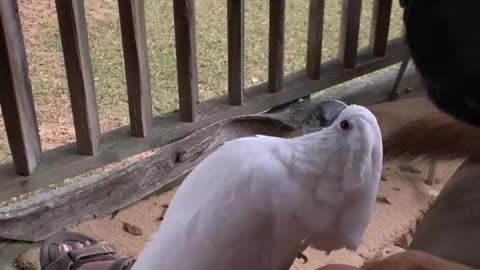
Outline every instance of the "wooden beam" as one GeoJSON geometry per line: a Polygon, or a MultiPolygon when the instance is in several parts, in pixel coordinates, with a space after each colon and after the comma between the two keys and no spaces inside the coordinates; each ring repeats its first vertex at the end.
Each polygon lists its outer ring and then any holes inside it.
{"type": "Polygon", "coordinates": [[[373,7],[373,12],[371,26],[371,31],[370,46],[372,49],[374,56],[381,57],[385,56],[387,52],[388,38],[390,26],[390,22],[392,7],[392,0],[374,0],[373,7]]]}
{"type": "Polygon", "coordinates": [[[323,65],[322,78],[318,80],[311,80],[305,77],[305,69],[285,77],[285,91],[272,94],[267,92],[268,83],[264,83],[245,90],[244,106],[229,106],[227,97],[214,98],[199,105],[199,119],[193,123],[179,123],[177,114],[171,113],[155,118],[150,137],[142,139],[128,136],[128,126],[104,134],[98,155],[91,157],[79,156],[75,154],[75,144],[70,144],[45,152],[42,156],[42,161],[34,173],[30,177],[15,176],[11,164],[0,166],[0,179],[10,179],[7,184],[0,181],[0,201],[56,183],[65,179],[82,173],[170,143],[186,136],[197,130],[220,120],[235,116],[258,113],[312,94],[319,91],[392,65],[398,63],[408,54],[401,38],[391,42],[389,46],[389,54],[383,58],[374,58],[368,49],[359,54],[359,66],[355,69],[344,69],[342,63],[337,60],[328,62],[323,65]]]}
{"type": "Polygon", "coordinates": [[[78,153],[82,155],[95,155],[98,151],[98,146],[101,135],[96,102],[95,89],[91,59],[89,48],[86,18],[83,0],[56,0],[56,6],[63,49],[67,77],[72,107],[73,116],[76,135],[78,153]]]}
{"type": "Polygon", "coordinates": [[[148,60],[148,53],[146,31],[145,13],[144,0],[118,0],[121,26],[125,65],[128,98],[131,130],[132,136],[139,137],[147,137],[151,127],[153,117],[152,112],[151,87],[148,60]]]}
{"type": "Polygon", "coordinates": [[[355,68],[357,63],[358,43],[359,38],[360,24],[362,5],[362,0],[342,0],[342,5],[341,28],[340,34],[339,55],[339,59],[343,60],[344,66],[346,68],[355,68]]]}
{"type": "Polygon", "coordinates": [[[284,58],[285,50],[284,52],[285,42],[285,0],[270,0],[269,32],[269,56],[268,85],[269,83],[268,91],[272,93],[282,91],[284,75],[284,58]]]}
{"type": "Polygon", "coordinates": [[[194,122],[196,118],[196,105],[198,101],[198,83],[196,45],[195,9],[195,0],[173,0],[176,44],[177,70],[178,87],[180,120],[186,122],[194,122]]]}
{"type": "Polygon", "coordinates": [[[306,64],[307,75],[310,79],[314,79],[316,80],[320,78],[322,55],[323,29],[324,20],[325,0],[310,0],[309,13],[308,30],[308,34],[306,64]]]}
{"type": "Polygon", "coordinates": [[[228,83],[229,105],[242,105],[243,101],[244,81],[244,17],[245,11],[244,4],[244,0],[228,0],[227,5],[228,29],[228,83]]]}
{"type": "MultiPolygon", "coordinates": [[[[31,174],[39,162],[39,158],[41,151],[41,146],[36,114],[30,81],[28,73],[28,66],[22,29],[16,0],[1,0],[0,5],[0,79],[1,84],[0,99],[7,135],[13,159],[17,173],[21,175],[27,175],[31,174]]],[[[4,182],[10,179],[0,177],[4,182]]]]}

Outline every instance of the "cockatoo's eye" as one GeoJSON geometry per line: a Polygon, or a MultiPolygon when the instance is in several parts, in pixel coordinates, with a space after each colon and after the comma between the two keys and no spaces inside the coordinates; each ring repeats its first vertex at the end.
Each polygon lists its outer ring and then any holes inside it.
{"type": "Polygon", "coordinates": [[[344,130],[349,130],[351,126],[351,124],[346,120],[344,120],[340,122],[340,127],[344,130]]]}

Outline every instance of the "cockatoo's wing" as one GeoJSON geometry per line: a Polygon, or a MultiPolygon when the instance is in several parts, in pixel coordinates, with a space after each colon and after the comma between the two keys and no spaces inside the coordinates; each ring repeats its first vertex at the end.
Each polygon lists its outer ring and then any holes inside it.
{"type": "MultiPolygon", "coordinates": [[[[281,210],[291,206],[294,194],[287,187],[293,183],[288,178],[288,169],[285,165],[291,155],[289,140],[265,136],[258,136],[239,139],[226,143],[197,166],[180,187],[171,203],[158,233],[140,256],[133,270],[210,269],[245,269],[271,269],[272,265],[287,258],[295,258],[297,246],[293,245],[284,247],[279,251],[265,244],[272,243],[276,233],[265,229],[271,228],[276,216],[281,215],[281,210]],[[284,196],[279,196],[278,192],[285,192],[284,196]],[[277,192],[274,197],[272,192],[277,192]]],[[[285,234],[285,238],[298,238],[297,236],[285,234]]],[[[288,239],[280,239],[277,241],[288,241],[288,239]]],[[[292,261],[284,263],[288,265],[292,261]]]]}

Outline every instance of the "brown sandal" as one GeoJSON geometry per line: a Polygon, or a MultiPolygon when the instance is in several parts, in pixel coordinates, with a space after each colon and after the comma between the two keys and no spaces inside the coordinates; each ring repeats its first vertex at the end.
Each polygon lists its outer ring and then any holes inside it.
{"type": "Polygon", "coordinates": [[[42,270],[75,270],[87,263],[103,261],[112,261],[113,263],[107,270],[127,270],[131,268],[135,261],[133,258],[121,258],[115,255],[116,251],[109,245],[105,242],[100,242],[79,233],[65,232],[61,232],[49,238],[42,244],[40,252],[40,261],[42,270]],[[90,246],[71,251],[65,254],[61,253],[59,247],[61,244],[74,245],[74,243],[86,243],[88,240],[91,244],[90,246]]]}

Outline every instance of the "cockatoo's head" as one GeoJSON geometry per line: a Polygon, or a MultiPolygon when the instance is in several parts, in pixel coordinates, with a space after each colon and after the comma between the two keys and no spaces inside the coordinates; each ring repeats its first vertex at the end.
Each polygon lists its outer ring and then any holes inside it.
{"type": "Polygon", "coordinates": [[[348,106],[342,102],[333,100],[322,103],[309,110],[304,122],[305,135],[302,140],[309,142],[308,147],[312,149],[309,155],[317,160],[315,164],[319,176],[314,195],[318,203],[328,205],[328,209],[332,214],[330,226],[335,229],[331,232],[324,232],[320,225],[325,216],[319,215],[317,219],[305,214],[305,221],[308,227],[313,231],[311,245],[317,249],[331,251],[344,247],[354,250],[359,246],[369,221],[372,209],[375,202],[381,175],[383,159],[382,138],[380,129],[376,118],[367,108],[356,105],[348,106]]]}
{"type": "MultiPolygon", "coordinates": [[[[334,164],[339,164],[338,175],[342,180],[342,190],[351,191],[361,186],[367,181],[379,181],[381,172],[383,153],[381,132],[375,116],[365,107],[354,105],[349,106],[342,102],[337,100],[330,100],[321,103],[309,109],[303,123],[303,129],[305,134],[317,133],[322,139],[319,143],[325,145],[320,148],[330,162],[324,162],[321,164],[329,164],[330,167],[334,164]]],[[[331,172],[332,168],[324,168],[331,172]]],[[[318,189],[323,189],[320,185],[318,189]]]]}

